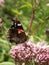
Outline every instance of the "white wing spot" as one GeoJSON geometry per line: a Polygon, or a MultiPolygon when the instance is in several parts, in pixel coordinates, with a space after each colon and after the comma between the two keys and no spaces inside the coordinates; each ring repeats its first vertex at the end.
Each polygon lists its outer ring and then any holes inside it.
{"type": "Polygon", "coordinates": [[[18,26],[21,26],[21,24],[18,24],[18,26]]]}

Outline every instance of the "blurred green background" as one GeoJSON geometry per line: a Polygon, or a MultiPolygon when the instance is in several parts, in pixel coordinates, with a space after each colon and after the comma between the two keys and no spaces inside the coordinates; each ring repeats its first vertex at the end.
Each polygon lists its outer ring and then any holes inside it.
{"type": "MultiPolygon", "coordinates": [[[[10,56],[10,52],[9,54],[10,49],[13,44],[10,43],[7,39],[7,33],[9,29],[12,24],[12,21],[9,19],[7,19],[7,16],[4,12],[4,7],[6,11],[6,8],[8,12],[13,15],[16,15],[19,20],[20,20],[25,31],[27,34],[29,26],[32,13],[34,4],[33,3],[34,3],[34,0],[4,0],[5,2],[3,6],[0,6],[0,18],[3,19],[2,26],[0,28],[0,63],[3,62],[9,61],[14,62],[14,61],[10,56]],[[31,5],[33,4],[33,6],[31,5]]],[[[31,26],[29,37],[32,36],[32,38],[35,43],[39,41],[43,41],[44,40],[48,42],[49,45],[49,0],[36,0],[36,8],[35,17],[33,21],[32,22],[32,28],[31,26]],[[48,30],[48,34],[47,32],[48,30]]],[[[11,63],[10,65],[12,65],[11,63]]]]}

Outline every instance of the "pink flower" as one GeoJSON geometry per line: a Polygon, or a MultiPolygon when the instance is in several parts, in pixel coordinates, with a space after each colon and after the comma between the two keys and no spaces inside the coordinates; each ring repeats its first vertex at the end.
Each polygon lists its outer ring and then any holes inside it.
{"type": "Polygon", "coordinates": [[[37,65],[39,64],[39,65],[45,65],[46,64],[46,65],[49,65],[48,63],[49,63],[49,46],[45,44],[43,44],[43,42],[42,42],[42,45],[41,44],[37,44],[38,50],[37,53],[34,59],[37,65]],[[41,45],[41,46],[40,46],[41,45]],[[37,63],[38,63],[38,64],[37,63]]]}
{"type": "Polygon", "coordinates": [[[17,61],[19,62],[22,61],[29,61],[33,59],[34,60],[36,64],[34,65],[38,64],[36,65],[46,65],[44,64],[49,65],[49,45],[46,44],[46,42],[41,42],[36,45],[31,43],[32,42],[27,42],[25,43],[16,45],[18,46],[13,46],[10,51],[11,56],[17,61]]]}
{"type": "Polygon", "coordinates": [[[10,51],[11,56],[17,61],[19,62],[22,61],[30,61],[31,60],[33,56],[32,55],[33,51],[32,51],[34,46],[33,45],[30,41],[30,43],[26,42],[27,43],[18,44],[17,46],[13,46],[10,51]]]}
{"type": "Polygon", "coordinates": [[[44,42],[39,42],[37,43],[37,47],[39,47],[42,48],[40,47],[45,48],[47,46],[46,41],[42,41],[44,42]]]}
{"type": "Polygon", "coordinates": [[[5,1],[4,0],[0,0],[0,6],[4,6],[5,1]]]}

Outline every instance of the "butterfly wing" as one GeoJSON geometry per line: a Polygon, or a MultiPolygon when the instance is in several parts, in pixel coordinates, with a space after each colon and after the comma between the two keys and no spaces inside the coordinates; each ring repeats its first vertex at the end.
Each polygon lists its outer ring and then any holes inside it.
{"type": "Polygon", "coordinates": [[[27,39],[27,37],[21,24],[19,20],[18,22],[13,22],[13,24],[9,30],[8,38],[10,42],[15,42],[16,44],[25,42],[27,39]]]}

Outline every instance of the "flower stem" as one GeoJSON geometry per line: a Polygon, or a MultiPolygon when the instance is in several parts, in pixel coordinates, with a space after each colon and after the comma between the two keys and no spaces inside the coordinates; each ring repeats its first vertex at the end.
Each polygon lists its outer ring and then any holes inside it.
{"type": "Polygon", "coordinates": [[[34,2],[33,6],[34,4],[32,13],[29,26],[28,31],[28,35],[30,32],[30,28],[31,30],[33,20],[34,20],[36,8],[36,0],[34,0],[34,2]]]}
{"type": "Polygon", "coordinates": [[[19,64],[22,65],[22,63],[19,64]]]}

